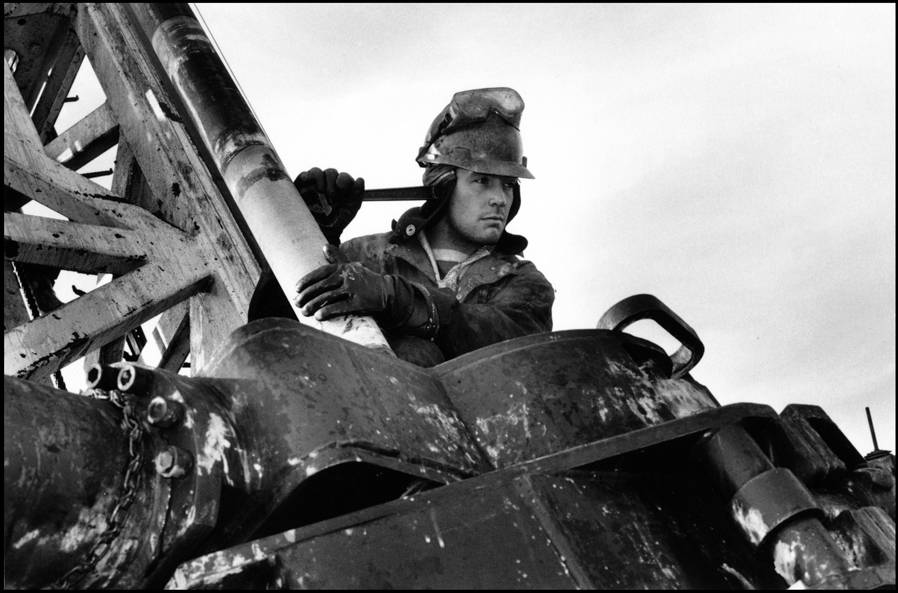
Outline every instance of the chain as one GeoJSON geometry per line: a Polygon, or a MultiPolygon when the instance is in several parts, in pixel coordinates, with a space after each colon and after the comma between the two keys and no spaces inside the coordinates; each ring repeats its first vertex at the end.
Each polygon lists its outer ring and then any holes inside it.
{"type": "Polygon", "coordinates": [[[98,389],[89,390],[86,394],[97,399],[108,400],[123,411],[121,427],[127,432],[129,461],[121,488],[121,495],[111,514],[106,530],[81,563],[71,569],[50,587],[54,589],[68,589],[74,581],[97,564],[100,559],[110,548],[110,544],[118,535],[123,525],[123,512],[130,506],[137,494],[140,480],[140,468],[143,458],[140,446],[142,431],[141,423],[131,404],[126,400],[120,391],[114,390],[108,392],[98,389]]]}

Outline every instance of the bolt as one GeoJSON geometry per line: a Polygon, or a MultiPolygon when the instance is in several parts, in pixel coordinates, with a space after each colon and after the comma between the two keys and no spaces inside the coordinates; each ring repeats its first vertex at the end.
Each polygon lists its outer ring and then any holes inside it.
{"type": "Polygon", "coordinates": [[[129,364],[121,367],[119,372],[117,381],[119,390],[138,395],[147,395],[154,376],[152,371],[148,369],[129,364]]]}
{"type": "Polygon", "coordinates": [[[156,469],[158,474],[166,478],[179,478],[187,474],[192,467],[193,462],[192,455],[188,452],[176,446],[169,446],[156,455],[155,461],[156,469]]]}
{"type": "Polygon", "coordinates": [[[169,427],[180,421],[183,416],[183,406],[180,402],[159,396],[157,396],[150,401],[147,412],[148,416],[148,421],[151,425],[163,428],[169,427]]]}
{"type": "Polygon", "coordinates": [[[120,369],[107,365],[99,364],[95,364],[88,370],[87,377],[87,387],[105,390],[118,389],[117,378],[120,369]]]}

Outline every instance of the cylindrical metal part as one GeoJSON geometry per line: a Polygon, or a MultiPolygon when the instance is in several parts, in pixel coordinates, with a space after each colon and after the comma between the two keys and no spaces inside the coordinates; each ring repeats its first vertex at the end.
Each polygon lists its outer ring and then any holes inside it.
{"type": "Polygon", "coordinates": [[[153,373],[151,370],[129,364],[121,367],[117,379],[118,389],[124,392],[140,395],[147,395],[153,379],[153,373]]]}
{"type": "Polygon", "coordinates": [[[719,493],[731,502],[734,519],[751,543],[770,550],[777,571],[791,586],[801,579],[805,585],[815,585],[835,574],[846,575],[851,565],[818,518],[809,515],[809,511],[819,511],[810,494],[788,469],[776,469],[754,440],[741,425],[726,425],[703,439],[695,448],[695,458],[719,493]]]}
{"type": "Polygon", "coordinates": [[[8,376],[4,380],[4,523],[6,587],[19,589],[46,587],[82,561],[107,528],[107,523],[117,502],[128,459],[128,439],[121,427],[121,412],[111,402],[76,395],[8,376]]]}
{"type": "MultiPolygon", "coordinates": [[[[188,5],[183,3],[163,4],[136,4],[133,10],[168,76],[179,93],[248,225],[253,233],[284,293],[289,296],[294,293],[298,282],[305,274],[327,263],[322,250],[327,243],[285,170],[280,160],[188,5]]],[[[324,331],[385,352],[392,352],[378,326],[371,318],[354,316],[324,322],[319,326],[324,331]]]]}
{"type": "Polygon", "coordinates": [[[773,556],[775,570],[783,577],[790,587],[800,581],[806,586],[819,585],[834,577],[844,579],[854,568],[834,541],[830,534],[818,519],[810,517],[794,519],[777,530],[767,543],[773,556]]]}
{"type": "Polygon", "coordinates": [[[753,545],[758,546],[774,530],[780,525],[799,514],[809,512],[822,516],[822,512],[817,506],[813,497],[789,469],[778,468],[763,473],[751,479],[734,494],[731,504],[734,518],[742,527],[753,545]]]}
{"type": "Polygon", "coordinates": [[[118,389],[118,382],[119,368],[97,363],[91,366],[87,373],[86,387],[94,389],[110,390],[118,389]]]}
{"type": "Polygon", "coordinates": [[[720,493],[729,499],[751,479],[774,468],[772,464],[754,440],[740,425],[725,425],[702,441],[696,449],[699,462],[706,474],[720,493]]]}
{"type": "Polygon", "coordinates": [[[161,396],[157,396],[151,400],[148,406],[147,415],[148,421],[151,425],[163,428],[169,427],[180,421],[183,416],[184,409],[182,403],[161,396]]]}

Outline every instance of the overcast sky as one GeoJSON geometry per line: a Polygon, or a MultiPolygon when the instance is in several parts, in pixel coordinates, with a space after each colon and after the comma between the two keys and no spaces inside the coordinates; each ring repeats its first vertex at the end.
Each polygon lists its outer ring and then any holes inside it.
{"type": "MultiPolygon", "coordinates": [[[[260,4],[200,4],[199,10],[292,177],[313,166],[332,167],[365,178],[368,189],[420,185],[422,169],[413,161],[432,120],[458,90],[499,86],[516,88],[526,103],[521,126],[528,167],[537,179],[522,181],[523,206],[508,229],[531,240],[526,255],[556,287],[555,330],[593,328],[605,310],[627,296],[646,292],[657,296],[694,328],[705,344],[706,354],[692,374],[723,403],[760,402],[781,411],[789,402],[821,405],[864,455],[873,449],[863,407],[873,409],[880,448],[895,450],[895,5],[660,5],[260,4]]],[[[383,231],[412,203],[366,204],[343,238],[383,231]]],[[[672,351],[678,344],[643,321],[631,329],[672,351]]]]}

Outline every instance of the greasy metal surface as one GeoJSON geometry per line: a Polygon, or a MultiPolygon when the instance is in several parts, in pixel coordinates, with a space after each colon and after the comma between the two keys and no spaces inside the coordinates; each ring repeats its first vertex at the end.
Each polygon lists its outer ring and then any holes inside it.
{"type": "Polygon", "coordinates": [[[5,582],[7,587],[26,588],[45,586],[79,563],[105,529],[123,479],[128,455],[127,436],[119,426],[122,414],[111,403],[73,395],[16,378],[4,377],[4,538],[5,582]]]}
{"type": "MultiPolygon", "coordinates": [[[[236,423],[247,436],[250,447],[269,463],[279,460],[291,471],[312,474],[318,469],[313,453],[326,448],[351,446],[419,462],[460,476],[478,473],[489,468],[468,435],[439,382],[426,370],[401,360],[373,354],[366,349],[292,321],[281,319],[264,319],[237,329],[204,370],[203,375],[226,379],[236,423]],[[258,397],[266,397],[266,407],[254,405],[258,397]]],[[[266,472],[256,472],[251,479],[267,480],[266,472]]]]}
{"type": "Polygon", "coordinates": [[[304,481],[336,465],[363,460],[430,480],[453,481],[491,469],[456,413],[439,382],[427,370],[337,338],[298,323],[281,319],[264,319],[236,330],[203,371],[203,375],[213,377],[231,426],[238,432],[232,451],[240,447],[237,462],[243,473],[231,486],[247,495],[222,537],[233,538],[239,532],[248,535],[304,481]]]}
{"type": "Polygon", "coordinates": [[[753,545],[760,545],[769,533],[785,522],[799,514],[812,514],[818,517],[822,517],[822,512],[817,506],[813,498],[802,483],[787,469],[776,468],[756,476],[743,485],[733,496],[731,503],[732,513],[738,523],[743,526],[753,545]]]}
{"type": "Polygon", "coordinates": [[[575,472],[559,475],[518,476],[497,472],[317,525],[293,530],[202,557],[180,566],[168,588],[403,588],[766,588],[782,586],[771,565],[758,564],[736,530],[719,521],[726,511],[697,476],[660,475],[594,472],[575,472]]]}
{"type": "Polygon", "coordinates": [[[608,310],[598,322],[597,328],[617,331],[621,331],[636,321],[644,319],[652,319],[683,344],[671,357],[673,364],[673,378],[680,378],[697,365],[704,353],[704,346],[695,331],[675,313],[654,296],[646,294],[630,296],[617,303],[608,310]]]}
{"type": "Polygon", "coordinates": [[[626,335],[604,330],[572,330],[531,336],[497,344],[443,364],[435,368],[450,398],[482,447],[497,467],[503,467],[587,443],[665,422],[718,406],[713,399],[685,383],[667,380],[668,389],[660,395],[623,346],[631,339],[626,335]]]}
{"type": "Polygon", "coordinates": [[[550,531],[557,547],[566,546],[566,556],[575,559],[584,576],[584,587],[602,589],[715,589],[776,587],[779,583],[771,568],[760,563],[750,552],[736,529],[723,521],[726,509],[700,476],[670,460],[671,472],[655,467],[631,467],[633,472],[570,472],[558,476],[536,475],[529,479],[533,496],[530,502],[550,531]],[[639,469],[651,469],[646,474],[639,469]]]}
{"type": "Polygon", "coordinates": [[[820,455],[829,457],[830,452],[836,457],[838,461],[827,461],[833,467],[837,478],[845,471],[839,466],[844,465],[849,471],[864,465],[864,458],[821,407],[815,405],[797,404],[790,404],[783,409],[781,416],[794,425],[803,425],[818,436],[823,444],[814,446],[820,451],[820,455]]]}
{"type": "Polygon", "coordinates": [[[336,529],[308,539],[301,528],[197,559],[181,567],[168,586],[226,589],[244,587],[243,574],[253,572],[259,579],[254,584],[260,588],[332,588],[337,589],[432,588],[484,589],[513,587],[518,588],[571,589],[577,586],[548,536],[512,482],[492,483],[473,489],[463,482],[425,494],[390,504],[397,512],[378,520],[336,529]]]}
{"type": "Polygon", "coordinates": [[[819,510],[803,484],[786,469],[774,469],[771,462],[742,424],[725,426],[705,436],[693,449],[693,459],[725,500],[730,499],[733,523],[739,527],[748,541],[761,548],[760,553],[771,557],[777,573],[790,585],[809,586],[819,585],[828,579],[847,577],[850,569],[856,568],[847,560],[845,551],[838,546],[821,522],[823,512],[819,510]]]}
{"type": "Polygon", "coordinates": [[[847,551],[847,557],[856,567],[873,566],[885,564],[896,564],[896,552],[895,548],[896,534],[895,522],[889,518],[883,510],[877,507],[864,507],[859,509],[843,511],[836,519],[828,524],[831,533],[842,549],[847,551]]]}
{"type": "Polygon", "coordinates": [[[831,579],[842,579],[848,576],[851,571],[857,568],[846,558],[844,552],[834,541],[830,534],[816,518],[797,518],[780,527],[767,545],[772,554],[775,570],[791,586],[800,582],[800,586],[818,586],[831,579]]]}
{"type": "Polygon", "coordinates": [[[774,468],[772,464],[742,425],[727,425],[706,436],[694,452],[697,462],[704,470],[711,482],[721,495],[729,499],[752,478],[774,468]]]}

